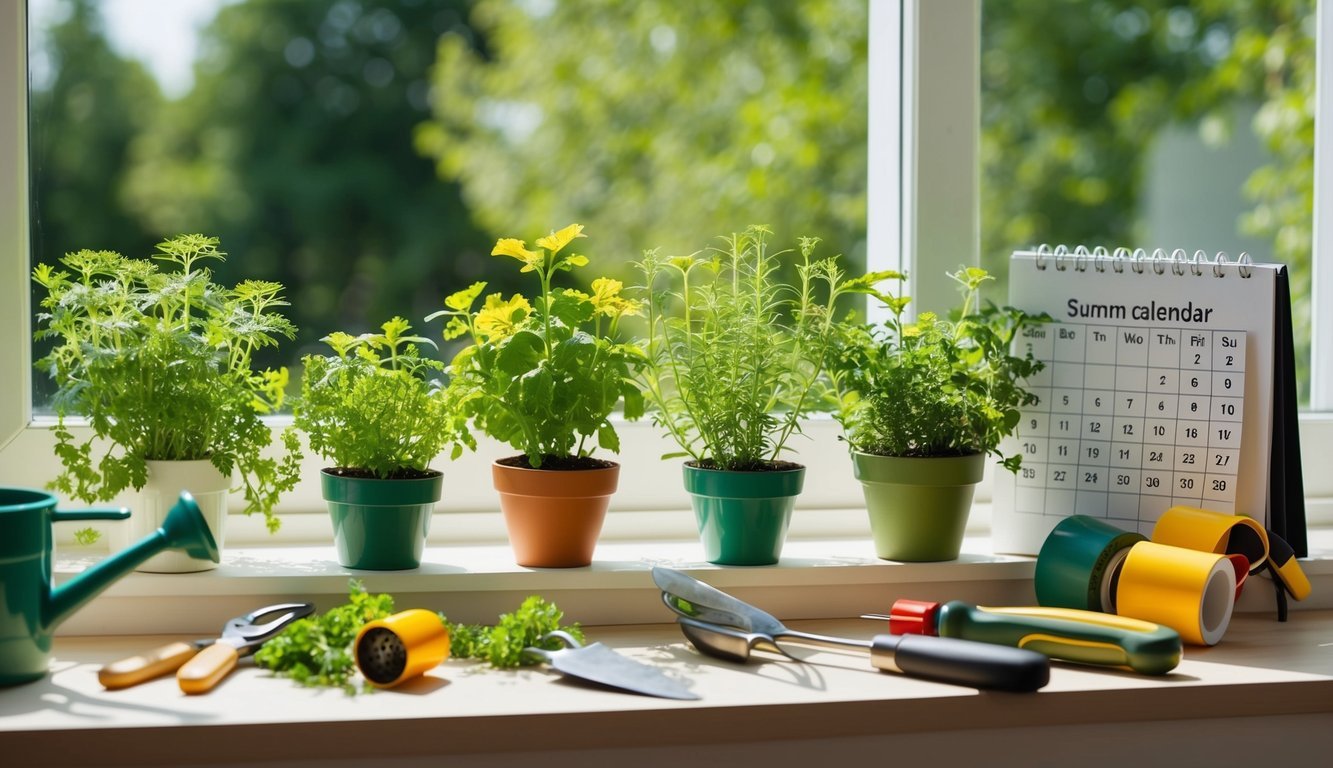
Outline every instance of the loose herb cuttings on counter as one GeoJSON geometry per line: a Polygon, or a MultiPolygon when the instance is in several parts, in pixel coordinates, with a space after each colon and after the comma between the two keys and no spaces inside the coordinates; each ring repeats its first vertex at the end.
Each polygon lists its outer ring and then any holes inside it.
{"type": "Polygon", "coordinates": [[[349,585],[349,602],[318,615],[298,620],[280,634],[266,642],[255,654],[256,663],[282,677],[287,677],[304,686],[317,687],[342,687],[349,695],[357,692],[351,680],[358,673],[352,645],[360,628],[368,622],[387,617],[394,612],[394,600],[390,594],[368,594],[362,583],[354,578],[349,585]]]}
{"type": "MultiPolygon", "coordinates": [[[[255,661],[261,667],[308,687],[338,687],[352,695],[359,689],[351,682],[358,673],[353,645],[361,627],[372,621],[390,616],[395,610],[393,597],[387,594],[369,595],[361,581],[353,579],[349,583],[349,602],[321,614],[298,620],[280,634],[265,643],[255,654],[255,661]]],[[[541,638],[549,632],[562,629],[582,643],[584,638],[579,625],[560,626],[564,613],[555,605],[538,596],[529,596],[515,612],[500,615],[496,626],[453,624],[441,613],[440,617],[449,629],[452,657],[462,659],[478,658],[496,668],[512,668],[540,663],[522,653],[524,648],[533,646],[557,651],[561,646],[559,641],[542,642],[541,638]]]]}
{"type": "Polygon", "coordinates": [[[451,654],[456,659],[474,658],[483,660],[497,668],[510,668],[538,664],[540,660],[525,655],[522,650],[527,647],[538,647],[550,650],[559,650],[562,646],[557,639],[542,643],[542,637],[553,630],[564,630],[581,643],[585,640],[579,625],[560,626],[564,614],[556,605],[536,596],[529,596],[515,612],[500,615],[497,625],[491,626],[448,623],[451,639],[451,654]]]}

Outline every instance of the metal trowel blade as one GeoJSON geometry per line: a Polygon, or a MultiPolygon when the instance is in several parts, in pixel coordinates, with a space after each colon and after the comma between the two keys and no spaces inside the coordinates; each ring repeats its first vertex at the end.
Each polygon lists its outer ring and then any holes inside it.
{"type": "Polygon", "coordinates": [[[683,700],[696,700],[701,698],[680,682],[666,676],[658,669],[623,656],[601,643],[594,643],[580,648],[570,648],[549,652],[548,663],[561,674],[606,686],[644,695],[683,700]]]}

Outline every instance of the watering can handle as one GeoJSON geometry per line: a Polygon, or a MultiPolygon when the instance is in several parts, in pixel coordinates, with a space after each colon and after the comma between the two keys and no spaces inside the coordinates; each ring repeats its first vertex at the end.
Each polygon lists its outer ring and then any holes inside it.
{"type": "Polygon", "coordinates": [[[128,519],[131,514],[130,510],[124,507],[116,508],[106,507],[108,508],[91,508],[80,510],[54,510],[49,514],[52,522],[102,520],[121,520],[128,519]]]}

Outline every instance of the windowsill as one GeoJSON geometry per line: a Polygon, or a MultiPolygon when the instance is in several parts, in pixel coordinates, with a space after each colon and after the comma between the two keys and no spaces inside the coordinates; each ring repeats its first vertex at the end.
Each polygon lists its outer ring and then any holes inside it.
{"type": "MultiPolygon", "coordinates": [[[[360,579],[369,591],[393,593],[400,608],[421,607],[442,611],[455,621],[490,622],[499,613],[513,609],[527,594],[541,594],[558,603],[570,619],[590,626],[665,622],[672,616],[659,602],[648,572],[654,564],[705,574],[708,582],[757,603],[786,619],[838,618],[885,611],[895,598],[956,599],[991,605],[1035,604],[1032,582],[1035,558],[992,554],[988,535],[967,536],[960,559],[941,563],[900,563],[877,559],[868,537],[789,538],[777,566],[727,567],[706,563],[699,540],[601,540],[590,567],[569,569],[531,569],[516,565],[506,542],[426,546],[421,568],[404,571],[358,571],[340,567],[332,545],[226,547],[218,569],[194,574],[128,574],[61,625],[58,633],[65,636],[158,633],[210,633],[227,619],[268,603],[290,600],[311,600],[322,610],[345,601],[350,577],[360,579]]],[[[1333,609],[1333,526],[1310,530],[1310,557],[1301,562],[1313,585],[1313,595],[1293,609],[1333,609]]],[[[1236,609],[1242,612],[1271,612],[1274,593],[1257,584],[1245,590],[1236,609]]],[[[57,554],[57,580],[65,580],[98,558],[57,554]]]]}

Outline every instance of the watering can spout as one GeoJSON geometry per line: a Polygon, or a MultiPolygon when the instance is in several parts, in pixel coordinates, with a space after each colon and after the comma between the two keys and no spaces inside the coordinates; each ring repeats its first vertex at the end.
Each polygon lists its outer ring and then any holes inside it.
{"type": "Polygon", "coordinates": [[[170,510],[163,523],[156,531],[124,550],[100,562],[59,587],[53,587],[46,605],[44,627],[49,630],[63,622],[66,618],[116,581],[165,549],[181,549],[192,557],[218,562],[220,558],[218,547],[193,497],[187,492],[182,492],[178,501],[170,510]]]}

